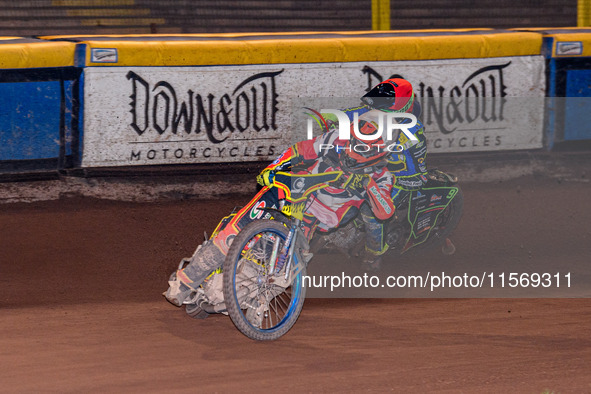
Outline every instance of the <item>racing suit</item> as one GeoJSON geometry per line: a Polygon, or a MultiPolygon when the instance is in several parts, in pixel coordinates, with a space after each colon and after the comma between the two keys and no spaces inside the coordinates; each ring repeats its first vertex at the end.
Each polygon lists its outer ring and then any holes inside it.
{"type": "MultiPolygon", "coordinates": [[[[404,196],[406,192],[420,189],[426,181],[426,172],[427,174],[426,159],[427,149],[423,123],[417,118],[417,124],[408,130],[418,139],[418,142],[411,141],[404,133],[400,133],[394,143],[399,145],[403,148],[401,152],[393,152],[388,157],[388,168],[395,177],[395,181],[392,192],[392,197],[395,206],[404,196]]],[[[369,106],[364,105],[345,109],[340,110],[345,113],[352,123],[356,112],[360,118],[365,114],[372,110],[369,106]]],[[[336,116],[330,114],[323,115],[329,126],[337,121],[336,116]]],[[[410,122],[410,120],[406,119],[404,120],[410,122]]]]}
{"type": "MultiPolygon", "coordinates": [[[[427,147],[424,132],[424,126],[418,118],[421,114],[417,113],[417,124],[408,130],[417,138],[418,142],[411,141],[404,133],[400,132],[393,143],[399,145],[401,150],[389,154],[387,158],[387,168],[394,176],[391,198],[395,209],[411,191],[420,189],[427,180],[426,175],[427,171],[426,162],[427,147]]],[[[374,234],[370,237],[374,242],[366,242],[366,251],[371,254],[379,256],[386,252],[388,248],[384,240],[383,223],[374,216],[371,211],[362,209],[361,214],[367,230],[374,234]]],[[[360,120],[373,109],[365,105],[354,107],[340,110],[346,114],[350,122],[354,121],[355,112],[360,120]]],[[[338,120],[333,114],[322,114],[324,121],[330,131],[338,120]]],[[[402,123],[411,122],[405,118],[402,123]]],[[[377,125],[372,121],[375,130],[377,125]]]]}
{"type": "MultiPolygon", "coordinates": [[[[282,191],[270,186],[273,174],[278,171],[297,173],[318,174],[333,171],[340,171],[340,156],[346,154],[344,148],[346,141],[339,140],[337,131],[331,131],[313,139],[299,142],[289,148],[260,174],[257,180],[265,185],[249,203],[238,212],[222,219],[211,238],[198,248],[187,266],[178,270],[169,282],[170,288],[164,294],[169,301],[178,306],[201,284],[210,273],[222,265],[228,252],[230,246],[237,233],[249,223],[268,216],[260,207],[278,207],[282,191]]],[[[356,216],[359,211],[373,216],[388,217],[392,215],[394,210],[389,197],[392,191],[393,178],[384,160],[380,167],[376,166],[366,169],[366,174],[345,174],[332,184],[313,193],[307,202],[303,220],[304,232],[308,239],[312,237],[317,228],[329,229],[337,227],[340,223],[356,216]]],[[[369,233],[365,245],[373,245],[376,241],[372,239],[374,233],[369,233]]]]}

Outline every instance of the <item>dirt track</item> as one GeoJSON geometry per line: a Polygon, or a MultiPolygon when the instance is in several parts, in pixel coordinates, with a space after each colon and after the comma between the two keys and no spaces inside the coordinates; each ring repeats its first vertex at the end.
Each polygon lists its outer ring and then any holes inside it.
{"type": "MultiPolygon", "coordinates": [[[[190,255],[205,231],[211,231],[220,217],[245,199],[138,204],[81,199],[39,203],[0,205],[0,366],[0,392],[129,392],[262,391],[305,391],[486,392],[591,392],[591,299],[308,299],[298,322],[287,336],[273,343],[253,343],[237,331],[227,316],[215,316],[197,322],[166,302],[160,293],[165,290],[167,277],[181,258],[190,255]]],[[[500,261],[521,269],[559,261],[588,279],[591,245],[589,183],[527,178],[505,183],[465,185],[465,215],[453,238],[459,251],[448,259],[432,254],[441,264],[492,267],[500,261]]]]}

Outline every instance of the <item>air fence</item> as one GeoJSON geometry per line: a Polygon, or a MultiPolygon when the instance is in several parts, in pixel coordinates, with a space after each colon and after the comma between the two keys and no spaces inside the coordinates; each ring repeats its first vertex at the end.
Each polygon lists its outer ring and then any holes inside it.
{"type": "Polygon", "coordinates": [[[335,98],[356,98],[381,80],[393,76],[401,76],[413,83],[422,112],[431,154],[449,155],[467,152],[498,152],[551,149],[564,141],[591,140],[589,123],[591,83],[591,29],[566,28],[553,30],[533,29],[527,31],[480,29],[375,32],[187,34],[155,35],[50,36],[36,38],[3,37],[0,42],[0,175],[4,180],[33,175],[42,177],[57,174],[85,174],[94,169],[123,169],[132,173],[155,168],[164,171],[226,163],[230,165],[270,161],[289,145],[297,132],[292,115],[297,108],[332,103],[335,98]]]}

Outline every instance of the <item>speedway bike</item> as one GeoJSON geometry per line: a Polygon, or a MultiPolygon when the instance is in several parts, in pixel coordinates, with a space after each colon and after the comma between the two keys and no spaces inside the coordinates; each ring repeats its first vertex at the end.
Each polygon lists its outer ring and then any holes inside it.
{"type": "MultiPolygon", "coordinates": [[[[309,244],[301,226],[308,199],[313,192],[330,185],[343,177],[341,170],[318,174],[297,174],[277,172],[273,180],[273,187],[280,189],[283,197],[276,208],[269,207],[261,208],[268,213],[263,219],[254,220],[243,228],[234,238],[222,267],[212,272],[190,299],[185,302],[186,313],[195,318],[203,318],[213,313],[228,314],[238,330],[253,340],[271,340],[278,339],[290,330],[299,316],[303,306],[306,292],[303,279],[312,255],[333,248],[352,256],[354,248],[363,245],[364,231],[362,221],[356,218],[333,231],[319,234],[309,244]]],[[[428,249],[443,245],[444,254],[453,252],[454,247],[448,237],[459,222],[463,207],[463,196],[455,177],[437,170],[430,170],[427,175],[427,181],[421,189],[408,193],[397,208],[397,213],[385,223],[386,240],[390,246],[389,255],[395,255],[428,249]]]]}

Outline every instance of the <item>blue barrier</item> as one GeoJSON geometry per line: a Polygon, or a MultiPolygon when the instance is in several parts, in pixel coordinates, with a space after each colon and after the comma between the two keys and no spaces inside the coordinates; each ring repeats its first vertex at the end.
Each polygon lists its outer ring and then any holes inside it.
{"type": "Polygon", "coordinates": [[[568,70],[566,73],[566,89],[564,135],[564,140],[578,140],[591,139],[591,67],[588,69],[582,69],[568,70]]]}
{"type": "Polygon", "coordinates": [[[60,109],[61,105],[60,86],[59,81],[44,81],[42,82],[12,82],[0,84],[0,128],[3,132],[3,140],[0,146],[0,160],[26,160],[58,158],[60,148],[60,109]]]}
{"type": "Polygon", "coordinates": [[[51,69],[0,70],[0,144],[0,173],[7,173],[51,170],[53,171],[72,166],[79,160],[81,141],[79,137],[79,85],[80,71],[73,68],[51,69]]]}
{"type": "Polygon", "coordinates": [[[74,165],[80,151],[79,122],[80,69],[73,67],[74,44],[68,43],[54,43],[36,39],[14,38],[1,38],[0,43],[0,174],[7,174],[57,170],[74,165]]]}
{"type": "Polygon", "coordinates": [[[546,146],[551,149],[555,143],[566,141],[591,140],[591,29],[585,28],[563,28],[548,30],[538,29],[537,31],[544,35],[542,53],[547,58],[547,97],[545,131],[546,146]]]}

